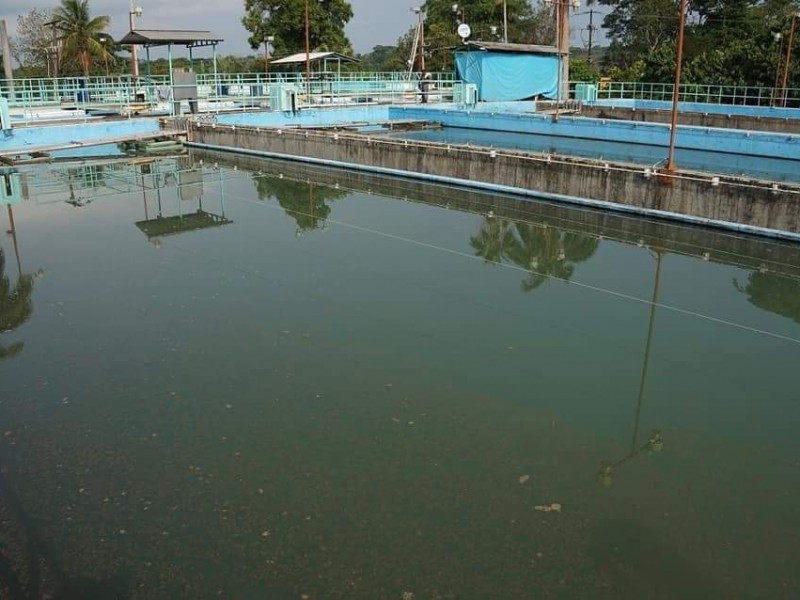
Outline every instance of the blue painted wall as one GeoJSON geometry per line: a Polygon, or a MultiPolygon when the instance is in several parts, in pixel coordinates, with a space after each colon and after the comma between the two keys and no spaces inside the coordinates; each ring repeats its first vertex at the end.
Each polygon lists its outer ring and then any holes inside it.
{"type": "MultiPolygon", "coordinates": [[[[394,106],[389,109],[390,119],[434,120],[440,122],[446,127],[450,127],[578,138],[593,140],[667,147],[669,143],[670,125],[562,116],[557,122],[547,115],[496,113],[455,108],[434,109],[418,106],[394,106]]],[[[681,126],[678,130],[677,145],[682,148],[726,153],[800,160],[800,135],[681,126]]]]}
{"type": "Polygon", "coordinates": [[[217,122],[221,124],[232,125],[274,127],[285,126],[305,126],[350,125],[356,123],[366,123],[385,122],[389,120],[389,106],[369,106],[360,107],[334,108],[319,108],[303,109],[296,113],[271,112],[237,113],[217,116],[217,122]]]}
{"type": "Polygon", "coordinates": [[[87,143],[107,138],[114,138],[156,132],[161,128],[158,119],[132,119],[123,121],[89,122],[80,124],[68,125],[60,125],[52,124],[36,127],[14,128],[12,137],[6,138],[0,135],[0,152],[13,151],[29,151],[39,147],[47,147],[76,142],[87,143]]]}

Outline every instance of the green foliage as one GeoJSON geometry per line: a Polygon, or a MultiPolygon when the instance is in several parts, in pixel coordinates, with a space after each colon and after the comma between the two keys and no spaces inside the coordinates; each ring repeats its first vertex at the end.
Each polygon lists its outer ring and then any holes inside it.
{"type": "Polygon", "coordinates": [[[109,58],[107,48],[100,39],[110,24],[110,20],[108,16],[91,17],[88,0],[61,0],[61,4],[53,13],[54,26],[58,32],[58,40],[61,45],[65,67],[77,63],[80,67],[84,76],[89,76],[94,57],[109,58]]]}
{"type": "Polygon", "coordinates": [[[404,71],[407,67],[397,51],[397,47],[393,46],[380,45],[374,47],[371,52],[359,56],[361,62],[359,66],[361,70],[368,72],[397,71],[404,71]]]}
{"type": "MultiPolygon", "coordinates": [[[[689,0],[684,51],[684,82],[772,87],[776,82],[776,74],[780,69],[786,48],[775,41],[774,34],[780,33],[783,41],[788,39],[792,14],[800,8],[799,0],[689,0]]],[[[611,7],[611,12],[604,18],[604,26],[612,43],[604,58],[607,74],[616,79],[668,82],[674,81],[679,0],[598,0],[599,4],[611,7]]],[[[799,85],[797,62],[798,36],[795,36],[789,85],[799,85]]]]}
{"type": "Polygon", "coordinates": [[[331,212],[331,208],[325,203],[347,196],[347,191],[313,183],[298,182],[288,179],[282,179],[274,176],[254,175],[253,179],[259,199],[264,200],[275,198],[288,215],[296,221],[298,232],[306,231],[320,228],[331,212]]]}
{"type": "Polygon", "coordinates": [[[530,272],[521,284],[522,290],[527,292],[537,288],[550,279],[569,280],[577,264],[591,258],[599,247],[599,239],[583,234],[566,232],[559,229],[536,223],[515,222],[497,217],[486,217],[480,231],[469,240],[477,256],[483,257],[486,262],[495,264],[504,263],[513,264],[530,272]]]}
{"type": "Polygon", "coordinates": [[[800,324],[800,281],[795,279],[772,273],[753,272],[748,276],[748,284],[744,286],[734,279],[734,286],[741,292],[747,295],[750,302],[757,307],[793,320],[800,324]]]}
{"type": "Polygon", "coordinates": [[[599,72],[584,59],[572,59],[569,65],[570,69],[569,76],[570,81],[589,82],[599,80],[599,72]]]}
{"type": "MultiPolygon", "coordinates": [[[[450,71],[454,69],[453,60],[454,50],[463,42],[457,34],[458,23],[466,22],[472,30],[471,40],[492,41],[501,41],[503,36],[503,0],[427,0],[423,6],[425,10],[425,62],[427,71],[450,71]],[[453,4],[458,4],[458,10],[453,12],[453,4]]],[[[515,43],[553,44],[555,37],[553,10],[540,6],[535,10],[527,0],[507,0],[508,42],[515,43]]],[[[401,70],[409,68],[408,60],[414,60],[414,69],[419,70],[418,56],[411,58],[416,27],[412,27],[398,42],[394,56],[387,58],[385,64],[401,70]]]]}
{"type": "MultiPolygon", "coordinates": [[[[16,285],[12,286],[10,280],[5,274],[5,254],[0,247],[0,333],[12,331],[26,322],[32,314],[33,306],[31,298],[33,290],[33,276],[18,274],[16,285]]],[[[24,346],[23,342],[17,342],[6,347],[0,342],[0,360],[12,357],[20,353],[24,346]]]]}
{"type": "Polygon", "coordinates": [[[242,19],[242,23],[250,35],[247,41],[254,50],[262,47],[267,36],[275,36],[272,45],[276,56],[283,56],[305,51],[306,28],[305,9],[307,2],[309,10],[309,39],[311,51],[334,51],[352,56],[352,46],[344,31],[345,26],[354,15],[349,2],[345,0],[245,0],[245,15],[242,19]]]}

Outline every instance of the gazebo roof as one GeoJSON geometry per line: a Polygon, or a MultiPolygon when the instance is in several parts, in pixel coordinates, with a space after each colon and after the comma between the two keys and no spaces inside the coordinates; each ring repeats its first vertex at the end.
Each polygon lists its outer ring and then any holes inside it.
{"type": "Polygon", "coordinates": [[[193,30],[133,30],[124,36],[118,43],[122,45],[138,45],[154,47],[156,46],[177,45],[183,45],[187,47],[199,47],[216,45],[225,40],[216,36],[211,31],[193,30]]]}
{"type": "MultiPolygon", "coordinates": [[[[336,52],[310,52],[308,56],[309,62],[319,62],[327,60],[332,60],[344,63],[359,63],[359,59],[341,54],[336,52]]],[[[272,65],[304,64],[306,61],[307,54],[302,52],[271,61],[272,65]]]]}

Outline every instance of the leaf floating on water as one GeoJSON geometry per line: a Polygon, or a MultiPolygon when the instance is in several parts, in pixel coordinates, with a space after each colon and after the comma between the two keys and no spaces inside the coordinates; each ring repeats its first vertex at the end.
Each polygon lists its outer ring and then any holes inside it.
{"type": "Polygon", "coordinates": [[[553,503],[548,505],[538,505],[533,508],[537,511],[544,512],[546,513],[555,512],[561,513],[562,505],[559,503],[553,503]]]}
{"type": "Polygon", "coordinates": [[[530,480],[530,476],[526,474],[521,476],[520,476],[518,480],[520,485],[524,485],[526,483],[530,480]]]}

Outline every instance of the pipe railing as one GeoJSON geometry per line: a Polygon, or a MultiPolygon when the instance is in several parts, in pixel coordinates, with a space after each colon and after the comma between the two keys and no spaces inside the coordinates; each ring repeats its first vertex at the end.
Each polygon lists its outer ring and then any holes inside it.
{"type": "MultiPolygon", "coordinates": [[[[800,88],[782,88],[751,86],[727,85],[682,84],[680,88],[680,101],[692,103],[753,106],[783,106],[784,91],[786,99],[785,108],[800,108],[800,88]]],[[[673,97],[674,84],[664,83],[601,81],[597,84],[598,100],[641,100],[670,102],[673,97]]],[[[571,90],[577,84],[572,83],[571,90]]]]}
{"type": "MultiPolygon", "coordinates": [[[[275,73],[196,74],[196,89],[192,89],[190,94],[199,103],[205,103],[204,110],[249,110],[269,107],[272,87],[277,84],[295,86],[302,104],[395,103],[419,102],[422,95],[416,77],[409,78],[407,73],[356,73],[314,72],[308,86],[302,73],[275,73]]],[[[43,119],[47,108],[73,110],[76,117],[85,117],[88,112],[116,111],[124,115],[140,114],[156,107],[171,112],[175,110],[172,96],[181,97],[177,92],[188,86],[170,85],[169,75],[144,76],[137,78],[126,76],[44,78],[34,79],[0,80],[0,97],[8,98],[10,108],[18,110],[15,119],[25,121],[43,119]]],[[[429,84],[429,101],[436,102],[452,100],[452,89],[456,80],[453,73],[438,73],[429,84]]]]}

